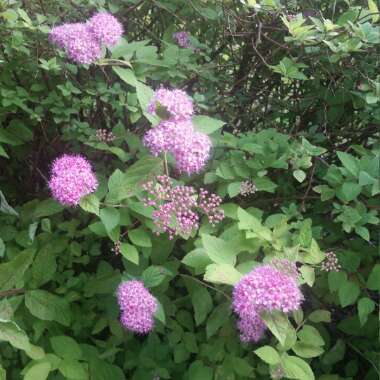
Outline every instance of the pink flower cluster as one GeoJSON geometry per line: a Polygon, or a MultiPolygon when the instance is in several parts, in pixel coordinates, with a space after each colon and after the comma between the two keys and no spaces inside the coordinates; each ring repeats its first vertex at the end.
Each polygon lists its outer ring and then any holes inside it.
{"type": "Polygon", "coordinates": [[[186,120],[190,120],[194,112],[192,99],[183,91],[178,89],[170,90],[162,87],[154,92],[153,97],[148,106],[148,112],[155,115],[158,110],[158,107],[162,107],[169,113],[168,117],[171,121],[186,120]]]}
{"type": "Polygon", "coordinates": [[[79,204],[81,198],[95,191],[98,185],[97,179],[91,168],[91,164],[82,155],[71,155],[65,154],[53,161],[51,176],[49,183],[49,187],[54,198],[63,205],[68,206],[75,206],[79,204]]]}
{"type": "Polygon", "coordinates": [[[297,284],[298,273],[295,264],[285,260],[276,260],[272,265],[267,264],[256,267],[236,284],[233,291],[233,309],[239,317],[238,326],[241,333],[240,337],[243,342],[258,341],[262,336],[266,327],[260,316],[261,312],[266,311],[270,312],[275,311],[281,311],[285,313],[298,310],[304,297],[303,296],[297,284]]]}
{"type": "Polygon", "coordinates": [[[83,64],[91,64],[101,57],[102,45],[111,46],[115,45],[120,39],[123,32],[123,27],[115,17],[105,12],[101,12],[96,14],[85,23],[68,23],[52,28],[49,34],[49,41],[65,51],[67,55],[72,61],[83,64]]]}
{"type": "Polygon", "coordinates": [[[146,334],[153,330],[154,326],[154,315],[158,308],[158,304],[156,298],[152,296],[148,289],[146,289],[143,282],[136,280],[122,282],[119,286],[117,292],[118,303],[121,310],[120,320],[123,326],[130,331],[142,334],[146,334]]]}
{"type": "Polygon", "coordinates": [[[148,107],[148,112],[154,114],[162,112],[169,116],[160,122],[158,126],[148,131],[144,137],[143,141],[153,155],[158,155],[164,152],[171,153],[175,159],[177,170],[181,173],[185,173],[189,175],[201,171],[206,164],[209,158],[212,145],[210,138],[205,134],[195,131],[191,119],[193,112],[193,107],[192,100],[188,97],[186,93],[180,90],[170,90],[161,88],[155,92],[153,98],[148,107]]]}
{"type": "Polygon", "coordinates": [[[191,46],[190,36],[188,32],[184,31],[179,31],[181,32],[177,32],[173,33],[173,38],[177,43],[180,47],[186,48],[190,48],[191,46]]]}
{"type": "Polygon", "coordinates": [[[154,207],[153,215],[153,220],[157,228],[157,234],[167,232],[170,240],[176,235],[188,235],[199,227],[200,213],[207,215],[210,224],[215,225],[224,218],[223,210],[220,208],[221,198],[214,194],[210,194],[207,190],[201,189],[198,195],[194,187],[179,185],[175,185],[169,177],[165,176],[158,176],[155,181],[150,181],[142,185],[147,194],[144,200],[145,205],[154,207]]]}

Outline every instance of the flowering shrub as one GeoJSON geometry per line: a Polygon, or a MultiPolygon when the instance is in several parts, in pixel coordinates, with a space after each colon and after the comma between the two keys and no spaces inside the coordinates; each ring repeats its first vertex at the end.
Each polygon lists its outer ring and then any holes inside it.
{"type": "Polygon", "coordinates": [[[254,1],[225,2],[123,1],[22,2],[18,0],[0,3],[0,105],[0,379],[152,380],[156,379],[214,380],[269,379],[330,380],[378,379],[378,315],[380,280],[377,245],[379,180],[378,107],[379,102],[378,51],[380,40],[379,11],[376,3],[315,1],[306,2],[254,1]]]}

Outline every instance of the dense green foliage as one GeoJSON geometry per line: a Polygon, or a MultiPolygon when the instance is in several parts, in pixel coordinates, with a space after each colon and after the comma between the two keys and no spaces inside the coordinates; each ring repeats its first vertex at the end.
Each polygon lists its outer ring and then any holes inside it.
{"type": "Polygon", "coordinates": [[[181,0],[74,0],[70,1],[34,0],[0,0],[0,379],[53,380],[154,379],[217,380],[280,378],[306,380],[376,380],[379,375],[378,315],[380,283],[380,267],[377,247],[380,182],[378,130],[380,123],[380,18],[376,1],[311,1],[247,0],[243,1],[181,0]],[[154,90],[161,85],[185,89],[197,105],[196,127],[213,138],[213,154],[206,169],[199,176],[179,177],[171,170],[172,177],[197,188],[205,187],[221,195],[226,218],[214,228],[205,221],[193,236],[169,240],[165,234],[155,236],[150,209],[142,205],[141,182],[164,170],[163,158],[153,158],[140,141],[154,120],[145,110],[154,90]],[[301,310],[288,316],[277,312],[264,317],[270,331],[258,344],[241,344],[231,306],[231,287],[257,263],[272,257],[286,257],[299,263],[305,300],[301,310]],[[56,23],[82,21],[100,8],[112,12],[125,26],[124,41],[106,53],[108,58],[121,61],[88,66],[73,64],[48,42],[48,32],[56,23]],[[96,193],[83,199],[79,208],[64,208],[52,199],[46,186],[52,160],[62,153],[81,152],[92,161],[101,184],[96,193]],[[122,329],[114,290],[122,279],[141,278],[160,302],[156,328],[148,337],[138,337],[122,329]],[[189,30],[195,49],[177,47],[171,35],[177,30],[189,30]],[[342,271],[328,273],[320,269],[328,251],[336,252],[342,271]],[[111,130],[117,138],[110,144],[97,141],[97,129],[111,130]],[[256,186],[255,194],[241,195],[241,183],[249,180],[256,186]],[[112,249],[119,240],[122,254],[116,255],[112,249]]]}

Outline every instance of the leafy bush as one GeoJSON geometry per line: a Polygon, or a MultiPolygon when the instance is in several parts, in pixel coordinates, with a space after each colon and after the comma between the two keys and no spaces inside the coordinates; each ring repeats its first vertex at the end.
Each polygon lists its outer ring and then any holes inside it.
{"type": "Polygon", "coordinates": [[[0,76],[0,258],[0,378],[33,380],[56,379],[184,379],[188,380],[235,379],[377,379],[379,374],[378,310],[380,285],[380,267],[377,248],[380,181],[378,132],[380,92],[378,61],[380,41],[379,11],[375,1],[308,1],[246,0],[239,2],[190,1],[82,0],[63,2],[13,0],[0,2],[1,69],[0,76]],[[288,311],[258,310],[267,330],[258,342],[241,342],[232,303],[233,288],[252,269],[284,259],[296,264],[303,298],[301,308],[288,311]],[[183,89],[195,103],[192,134],[169,135],[169,143],[187,144],[195,133],[202,133],[202,141],[213,141],[207,165],[193,175],[178,172],[178,153],[153,156],[143,143],[145,134],[170,115],[169,108],[156,101],[154,114],[147,108],[159,86],[183,89]],[[114,14],[124,27],[123,38],[114,46],[102,47],[102,57],[92,64],[76,64],[48,40],[51,27],[70,22],[84,22],[100,9],[114,14]],[[76,207],[64,206],[52,198],[49,188],[53,160],[65,153],[86,156],[99,182],[96,192],[86,191],[76,207]],[[153,331],[146,335],[134,334],[122,327],[116,293],[121,281],[140,279],[157,301],[153,331]],[[170,194],[191,194],[170,207],[190,206],[194,223],[188,231],[173,217],[166,226],[169,233],[158,229],[157,218],[168,198],[147,205],[147,190],[160,190],[156,176],[170,175],[170,194]]]}

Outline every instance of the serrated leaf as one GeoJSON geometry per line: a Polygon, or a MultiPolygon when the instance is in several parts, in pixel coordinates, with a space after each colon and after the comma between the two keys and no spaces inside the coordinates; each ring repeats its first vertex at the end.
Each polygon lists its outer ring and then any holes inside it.
{"type": "Polygon", "coordinates": [[[258,356],[266,363],[272,365],[278,364],[280,361],[280,357],[278,353],[273,347],[269,346],[264,346],[257,349],[253,352],[258,356]]]}
{"type": "Polygon", "coordinates": [[[306,176],[306,173],[302,170],[298,169],[298,170],[293,171],[293,175],[296,180],[301,183],[305,180],[306,176]]]}
{"type": "Polygon", "coordinates": [[[204,280],[210,282],[219,284],[223,284],[234,285],[239,282],[243,275],[238,271],[230,264],[211,264],[206,267],[206,271],[204,276],[204,280]]]}
{"type": "Polygon", "coordinates": [[[15,322],[7,320],[0,319],[0,340],[8,342],[14,347],[22,350],[27,351],[31,349],[31,347],[28,336],[26,334],[15,322]]]}
{"type": "Polygon", "coordinates": [[[12,288],[21,280],[25,272],[29,267],[33,261],[35,250],[33,249],[28,249],[21,253],[20,253],[10,261],[6,263],[0,264],[0,290],[8,290],[12,288]]]}
{"type": "Polygon", "coordinates": [[[202,234],[202,243],[206,253],[209,257],[214,263],[221,264],[234,265],[236,261],[236,256],[238,252],[231,244],[227,242],[222,239],[206,234],[202,234]]]}
{"type": "Polygon", "coordinates": [[[331,314],[329,311],[325,310],[314,310],[308,317],[308,319],[313,322],[316,323],[324,322],[329,323],[331,322],[331,314]]]}
{"type": "Polygon", "coordinates": [[[367,282],[367,286],[370,290],[379,291],[380,291],[380,264],[376,264],[373,268],[368,278],[367,282]]]}
{"type": "Polygon", "coordinates": [[[299,358],[294,356],[289,356],[287,355],[283,357],[283,368],[285,372],[286,377],[291,379],[306,380],[314,380],[315,378],[312,370],[307,362],[299,358]]]}
{"type": "Polygon", "coordinates": [[[357,163],[357,159],[353,156],[345,152],[337,152],[337,155],[339,159],[342,163],[345,168],[354,176],[358,176],[359,172],[359,168],[357,163]]]}
{"type": "Polygon", "coordinates": [[[355,303],[360,293],[360,289],[358,285],[355,283],[351,281],[345,281],[339,288],[338,293],[340,302],[342,307],[346,307],[347,306],[355,303]]]}
{"type": "Polygon", "coordinates": [[[107,232],[109,232],[113,230],[119,223],[120,219],[120,214],[118,210],[117,209],[108,207],[108,208],[101,209],[99,214],[102,222],[107,232]]]}
{"type": "Polygon", "coordinates": [[[63,298],[59,297],[44,290],[32,290],[25,293],[25,302],[26,306],[32,315],[42,320],[51,321],[56,321],[60,323],[65,326],[69,326],[71,321],[70,304],[63,298]]]}
{"type": "Polygon", "coordinates": [[[369,313],[370,314],[374,311],[376,306],[375,302],[371,299],[367,297],[365,297],[360,299],[357,306],[358,310],[358,314],[361,326],[363,326],[367,321],[369,313]]]}
{"type": "Polygon", "coordinates": [[[298,337],[303,343],[314,346],[321,346],[325,345],[325,343],[320,334],[318,330],[312,326],[308,325],[305,325],[297,334],[298,337]]]}
{"type": "Polygon", "coordinates": [[[282,346],[284,346],[287,338],[290,332],[290,330],[294,330],[289,321],[287,316],[280,312],[274,311],[276,312],[265,312],[261,313],[261,316],[264,321],[266,325],[273,334],[275,336],[282,346]]]}
{"type": "Polygon", "coordinates": [[[125,259],[126,259],[137,265],[139,264],[139,255],[137,250],[133,245],[126,243],[122,243],[120,249],[121,253],[125,259]]]}
{"type": "Polygon", "coordinates": [[[36,363],[29,367],[24,376],[24,380],[46,380],[51,370],[51,365],[49,362],[43,361],[45,362],[36,363]]]}
{"type": "Polygon", "coordinates": [[[222,128],[225,123],[223,121],[209,117],[209,116],[198,115],[193,117],[192,121],[194,125],[196,130],[202,133],[209,135],[213,133],[219,129],[222,128]]]}
{"type": "Polygon", "coordinates": [[[128,236],[132,243],[135,245],[142,247],[148,247],[146,248],[152,247],[152,242],[150,237],[148,233],[142,228],[138,228],[138,229],[131,230],[128,232],[128,236]]]}
{"type": "Polygon", "coordinates": [[[55,336],[50,338],[50,342],[54,352],[58,356],[64,359],[78,359],[78,360],[82,358],[82,350],[77,342],[72,338],[68,336],[55,336]]]}
{"type": "Polygon", "coordinates": [[[379,19],[379,10],[377,5],[375,1],[373,0],[368,0],[368,7],[372,15],[372,20],[375,24],[379,19]]]}
{"type": "Polygon", "coordinates": [[[80,207],[85,211],[93,213],[97,215],[99,215],[99,210],[100,202],[96,195],[94,194],[90,194],[80,199],[80,207]]]}

